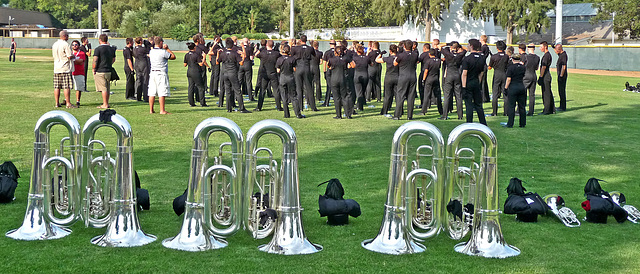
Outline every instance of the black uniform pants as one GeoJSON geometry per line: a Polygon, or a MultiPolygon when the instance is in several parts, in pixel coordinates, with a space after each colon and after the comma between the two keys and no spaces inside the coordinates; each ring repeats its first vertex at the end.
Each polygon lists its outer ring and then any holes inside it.
{"type": "Polygon", "coordinates": [[[397,90],[398,78],[396,77],[389,76],[385,76],[384,87],[384,95],[383,106],[380,114],[382,115],[386,115],[391,108],[392,102],[397,90]]]}
{"type": "Polygon", "coordinates": [[[404,101],[407,100],[407,106],[408,110],[407,117],[409,120],[413,119],[413,115],[414,103],[416,95],[416,78],[411,76],[407,77],[403,77],[402,74],[398,79],[398,86],[396,92],[396,108],[393,116],[398,118],[402,116],[403,110],[404,101]]]}
{"type": "MultiPolygon", "coordinates": [[[[497,117],[498,100],[504,92],[504,89],[506,81],[506,74],[503,72],[499,72],[494,70],[494,73],[492,87],[492,115],[497,117]]],[[[504,100],[503,109],[505,116],[507,113],[506,111],[507,107],[507,103],[508,99],[507,96],[504,96],[504,100]]]]}
{"type": "Polygon", "coordinates": [[[518,107],[519,117],[519,127],[525,127],[526,123],[526,113],[525,108],[526,102],[527,92],[523,85],[513,85],[513,83],[509,86],[508,96],[509,98],[507,111],[508,117],[507,127],[513,127],[515,116],[515,108],[517,103],[518,107]]]}
{"type": "Polygon", "coordinates": [[[328,70],[324,72],[325,78],[326,87],[325,100],[323,106],[329,106],[331,95],[332,97],[331,82],[331,70],[328,70]]]}
{"type": "Polygon", "coordinates": [[[420,106],[422,106],[424,102],[425,91],[424,82],[422,80],[424,76],[425,70],[421,70],[421,71],[418,77],[418,84],[417,82],[418,88],[418,95],[420,99],[420,106]]]}
{"type": "Polygon", "coordinates": [[[488,79],[487,74],[488,70],[486,66],[484,67],[481,83],[481,90],[483,98],[483,102],[490,102],[491,98],[489,94],[488,82],[487,79],[488,79]]]}
{"type": "Polygon", "coordinates": [[[289,103],[291,103],[296,117],[298,117],[301,115],[300,108],[296,88],[295,78],[294,75],[289,75],[281,74],[279,83],[280,87],[280,92],[282,97],[283,103],[284,115],[285,119],[290,117],[289,103]]]}
{"type": "Polygon", "coordinates": [[[432,78],[427,78],[424,84],[425,99],[423,103],[421,112],[426,115],[427,110],[430,106],[433,98],[435,98],[437,107],[440,115],[443,115],[443,108],[441,96],[441,92],[440,85],[438,77],[432,78]]]}
{"type": "MultiPolygon", "coordinates": [[[[240,84],[238,80],[237,73],[231,71],[228,73],[222,73],[221,79],[225,86],[225,92],[227,96],[227,110],[229,111],[233,110],[234,98],[237,99],[238,105],[239,110],[245,110],[243,99],[243,97],[241,93],[240,84]]],[[[221,100],[223,99],[223,96],[220,96],[221,100]]]]}
{"type": "Polygon", "coordinates": [[[205,94],[207,91],[207,83],[206,79],[208,79],[207,76],[207,67],[203,65],[204,66],[200,67],[201,71],[200,72],[204,90],[205,94]]]}
{"type": "Polygon", "coordinates": [[[220,66],[219,64],[215,64],[215,61],[212,61],[211,64],[212,71],[211,74],[209,89],[209,94],[214,96],[218,96],[219,94],[220,71],[220,66]]]}
{"type": "Polygon", "coordinates": [[[136,98],[135,91],[135,79],[134,72],[128,69],[125,69],[126,80],[125,91],[125,98],[127,99],[132,98],[136,98]]]}
{"type": "Polygon", "coordinates": [[[353,103],[351,99],[351,95],[349,90],[347,81],[342,77],[337,76],[333,74],[331,81],[331,90],[333,94],[334,102],[336,113],[336,117],[342,117],[341,110],[344,109],[345,116],[348,118],[352,116],[353,108],[353,103]]]}
{"type": "Polygon", "coordinates": [[[138,101],[142,101],[144,98],[144,101],[148,101],[148,95],[149,73],[149,67],[148,63],[136,60],[134,67],[136,75],[135,85],[136,95],[138,101]]]}
{"type": "Polygon", "coordinates": [[[191,72],[187,71],[188,85],[188,101],[190,106],[195,106],[195,102],[199,102],[202,106],[206,105],[205,96],[204,97],[205,92],[204,83],[202,75],[199,71],[195,71],[191,72]]]}
{"type": "Polygon", "coordinates": [[[459,119],[463,119],[463,103],[461,91],[461,79],[459,74],[453,73],[453,69],[449,69],[447,73],[447,77],[445,77],[445,81],[443,86],[444,92],[444,100],[443,113],[442,117],[447,117],[449,112],[451,112],[452,108],[453,98],[455,96],[457,114],[459,119]]]}
{"type": "Polygon", "coordinates": [[[9,62],[13,62],[15,62],[15,58],[16,54],[15,55],[15,50],[11,49],[10,52],[9,58],[9,62]],[[13,61],[12,61],[12,57],[13,57],[13,61]]]}
{"type": "Polygon", "coordinates": [[[543,106],[544,106],[543,110],[543,114],[552,114],[555,112],[554,99],[551,88],[551,84],[552,78],[550,74],[549,73],[545,73],[543,77],[542,86],[542,92],[543,106]]]}
{"type": "Polygon", "coordinates": [[[563,77],[558,76],[558,92],[560,100],[560,103],[559,108],[563,110],[566,110],[566,89],[567,79],[567,75],[566,75],[563,77]]]}
{"type": "Polygon", "coordinates": [[[303,62],[296,67],[295,76],[295,81],[297,96],[298,96],[299,106],[302,110],[303,96],[306,97],[307,104],[310,109],[315,110],[316,108],[313,88],[312,87],[312,76],[309,64],[303,62]]]}
{"type": "Polygon", "coordinates": [[[319,66],[313,65],[312,65],[310,70],[312,79],[312,90],[315,90],[315,99],[320,100],[321,100],[322,96],[320,71],[319,66]]]}
{"type": "Polygon", "coordinates": [[[260,92],[258,96],[258,102],[257,109],[261,111],[263,105],[266,92],[269,88],[269,87],[274,91],[275,95],[276,108],[280,110],[282,109],[281,102],[281,95],[279,91],[280,85],[278,79],[278,75],[274,73],[275,74],[269,75],[263,75],[258,77],[259,81],[261,84],[260,88],[260,92]]]}
{"type": "Polygon", "coordinates": [[[480,123],[486,125],[487,125],[482,105],[483,103],[483,97],[481,89],[481,84],[477,81],[468,81],[466,89],[464,87],[462,91],[463,98],[465,102],[466,108],[466,121],[469,123],[473,122],[473,112],[476,111],[480,123]]]}
{"type": "Polygon", "coordinates": [[[532,115],[534,114],[535,104],[535,94],[537,83],[536,85],[536,80],[535,75],[531,78],[527,78],[525,75],[525,79],[523,81],[525,88],[528,92],[529,102],[528,111],[528,115],[532,115]]]}
{"type": "Polygon", "coordinates": [[[369,101],[376,98],[379,103],[382,99],[381,96],[381,65],[376,63],[372,66],[368,66],[368,73],[369,79],[367,87],[366,96],[366,100],[369,101]]]}
{"type": "Polygon", "coordinates": [[[250,100],[254,102],[253,90],[252,85],[253,69],[251,63],[251,61],[247,61],[241,66],[240,67],[238,73],[238,78],[241,88],[242,94],[246,94],[248,95],[250,100]]]}
{"type": "Polygon", "coordinates": [[[356,105],[358,110],[363,110],[366,99],[365,98],[365,94],[369,79],[367,71],[356,71],[354,75],[354,84],[356,95],[357,101],[356,105]]]}

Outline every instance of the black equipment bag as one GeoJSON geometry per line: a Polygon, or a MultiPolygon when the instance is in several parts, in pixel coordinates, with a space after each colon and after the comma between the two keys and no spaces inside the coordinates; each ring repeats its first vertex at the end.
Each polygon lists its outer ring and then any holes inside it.
{"type": "Polygon", "coordinates": [[[175,213],[179,216],[185,211],[185,206],[187,195],[187,193],[188,189],[185,189],[184,193],[173,200],[173,209],[175,213]]]}
{"type": "Polygon", "coordinates": [[[20,176],[18,171],[14,164],[10,161],[5,161],[0,167],[0,203],[7,203],[11,202],[15,199],[14,194],[18,184],[17,180],[20,176]]]}
{"type": "Polygon", "coordinates": [[[609,193],[603,190],[602,189],[599,183],[600,179],[594,178],[590,178],[586,184],[584,190],[587,201],[582,202],[582,206],[586,213],[586,221],[594,223],[606,223],[608,215],[613,215],[618,223],[623,223],[627,218],[628,213],[621,207],[613,201],[609,193]]]}
{"type": "Polygon", "coordinates": [[[360,205],[355,200],[349,199],[343,199],[344,193],[344,189],[338,178],[334,178],[317,185],[320,186],[328,182],[325,192],[325,195],[319,195],[318,203],[319,207],[319,212],[321,217],[328,216],[328,223],[332,225],[343,225],[348,223],[348,216],[357,217],[361,215],[360,205]]]}
{"type": "Polygon", "coordinates": [[[516,214],[518,220],[525,222],[537,222],[537,216],[547,213],[548,207],[541,197],[536,193],[529,192],[525,193],[526,189],[522,185],[522,181],[515,177],[511,179],[507,189],[508,196],[505,202],[504,209],[504,214],[516,214]]]}
{"type": "Polygon", "coordinates": [[[150,199],[148,190],[142,188],[141,189],[139,175],[138,177],[137,171],[134,171],[135,175],[136,191],[137,203],[139,211],[140,210],[149,210],[150,208],[150,199]]]}

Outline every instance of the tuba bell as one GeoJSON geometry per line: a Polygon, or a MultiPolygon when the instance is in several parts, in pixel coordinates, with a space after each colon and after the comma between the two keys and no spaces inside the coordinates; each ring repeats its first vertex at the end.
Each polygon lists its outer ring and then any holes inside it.
{"type": "MultiPolygon", "coordinates": [[[[244,190],[245,204],[245,226],[254,237],[258,236],[256,223],[262,214],[271,209],[275,211],[276,217],[273,226],[273,235],[271,240],[268,244],[259,246],[259,250],[270,253],[287,255],[308,254],[317,252],[322,250],[322,246],[312,243],[306,238],[302,224],[299,194],[299,185],[297,155],[297,138],[293,129],[287,123],[277,120],[264,120],[257,123],[250,128],[247,134],[245,156],[244,190]],[[282,161],[279,172],[275,177],[274,186],[270,184],[271,193],[266,193],[266,188],[260,188],[262,183],[258,180],[257,155],[262,149],[258,149],[258,142],[261,137],[268,134],[273,134],[280,137],[283,146],[282,161]],[[248,196],[266,197],[272,197],[268,203],[269,208],[262,210],[250,207],[260,206],[264,208],[263,204],[248,196]]],[[[271,167],[267,166],[266,172],[272,172],[273,167],[270,163],[271,167]]],[[[269,228],[265,227],[268,233],[269,228]]]]}
{"type": "Polygon", "coordinates": [[[140,246],[155,241],[156,237],[145,233],[141,230],[137,214],[136,201],[136,193],[134,189],[133,178],[134,174],[132,153],[133,147],[133,142],[131,126],[125,118],[118,114],[111,116],[111,121],[107,122],[99,121],[100,114],[96,114],[87,121],[82,132],[82,159],[83,163],[82,178],[86,192],[84,212],[83,213],[85,224],[97,227],[107,226],[106,234],[92,238],[91,242],[99,246],[126,247],[140,246]],[[102,127],[108,127],[115,130],[117,138],[116,156],[114,160],[107,154],[97,157],[93,156],[93,146],[97,143],[94,137],[97,130],[102,127]],[[99,165],[95,163],[101,163],[103,169],[113,165],[115,169],[109,172],[114,176],[107,176],[105,181],[94,175],[89,167],[99,165]],[[95,199],[101,200],[97,203],[95,199]],[[103,187],[109,190],[102,190],[103,187]]]}
{"type": "Polygon", "coordinates": [[[487,126],[475,123],[467,123],[458,126],[451,131],[447,143],[447,159],[449,163],[448,169],[449,175],[447,189],[451,189],[457,184],[460,158],[460,142],[469,137],[479,139],[482,143],[479,168],[477,174],[473,175],[477,180],[475,191],[468,192],[476,198],[469,201],[473,203],[472,227],[469,242],[457,244],[454,249],[460,253],[491,258],[503,258],[520,255],[520,251],[516,248],[507,244],[504,239],[499,221],[499,204],[497,172],[497,141],[495,135],[487,126]]]}
{"type": "Polygon", "coordinates": [[[427,122],[413,121],[402,125],[395,133],[393,138],[389,176],[389,185],[383,220],[379,233],[374,239],[365,240],[361,244],[363,248],[376,252],[397,255],[423,252],[426,248],[414,240],[422,241],[441,232],[442,228],[441,220],[441,208],[445,174],[444,169],[444,140],[439,129],[427,122]],[[431,144],[419,146],[416,152],[417,159],[412,162],[412,171],[408,172],[408,142],[414,136],[427,136],[431,144]],[[432,160],[429,167],[420,168],[420,157],[431,157],[432,160]],[[423,179],[420,183],[416,182],[419,176],[423,179]],[[420,152],[426,150],[432,153],[420,152]]]}
{"type": "Polygon", "coordinates": [[[70,234],[71,230],[65,227],[74,223],[80,216],[80,205],[79,201],[80,193],[80,151],[79,146],[81,138],[80,131],[80,126],[75,116],[63,111],[50,111],[41,116],[35,126],[34,156],[32,165],[27,210],[21,227],[7,232],[5,236],[19,240],[41,240],[61,238],[70,234]],[[69,136],[61,139],[61,149],[55,153],[51,154],[49,137],[50,129],[56,125],[63,125],[68,131],[69,136]],[[68,155],[64,155],[64,142],[68,140],[68,155]],[[63,216],[64,217],[56,217],[56,213],[63,216]],[[53,181],[50,173],[54,172],[53,181]]]}
{"type": "Polygon", "coordinates": [[[202,251],[227,247],[227,242],[220,238],[234,233],[240,228],[242,219],[241,210],[241,192],[240,185],[242,166],[243,135],[237,124],[227,118],[219,117],[212,117],[203,121],[196,127],[193,138],[194,142],[191,159],[190,173],[184,217],[182,227],[178,235],[164,240],[163,245],[168,248],[189,251],[202,251]],[[214,165],[207,168],[208,158],[208,140],[213,132],[225,132],[230,138],[232,142],[222,143],[219,148],[219,156],[214,158],[214,165]],[[222,165],[223,149],[228,146],[231,148],[232,162],[232,167],[222,165]],[[224,228],[220,228],[214,225],[214,222],[224,228]]]}

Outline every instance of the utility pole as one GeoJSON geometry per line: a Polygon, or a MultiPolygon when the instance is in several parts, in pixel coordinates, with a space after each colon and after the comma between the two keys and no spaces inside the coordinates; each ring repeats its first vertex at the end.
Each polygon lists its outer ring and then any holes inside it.
{"type": "Polygon", "coordinates": [[[294,0],[290,0],[290,38],[293,39],[294,37],[294,0]]]}
{"type": "Polygon", "coordinates": [[[201,34],[202,30],[202,0],[200,0],[199,3],[199,31],[201,34]]]}
{"type": "Polygon", "coordinates": [[[102,30],[102,0],[98,0],[98,35],[101,35],[103,31],[102,30]]]}
{"type": "Polygon", "coordinates": [[[563,0],[556,0],[556,33],[555,44],[561,44],[562,42],[562,28],[563,8],[563,0]]]}

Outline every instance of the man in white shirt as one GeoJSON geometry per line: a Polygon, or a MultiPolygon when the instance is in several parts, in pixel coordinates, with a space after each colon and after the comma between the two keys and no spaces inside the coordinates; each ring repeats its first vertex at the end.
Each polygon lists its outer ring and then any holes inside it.
{"type": "Polygon", "coordinates": [[[163,44],[163,39],[160,37],[155,37],[155,44],[153,49],[149,52],[150,66],[150,73],[148,93],[150,109],[150,113],[155,113],[154,106],[155,97],[158,96],[160,105],[160,114],[170,114],[165,109],[165,97],[170,96],[170,88],[168,76],[168,60],[175,60],[176,58],[173,52],[169,50],[168,45],[163,44]]]}
{"type": "Polygon", "coordinates": [[[66,104],[66,108],[77,108],[75,105],[71,104],[70,97],[70,90],[73,86],[73,76],[72,78],[73,65],[72,61],[75,57],[69,45],[66,41],[68,40],[68,33],[64,30],[60,32],[60,39],[52,45],[52,53],[54,61],[54,87],[55,107],[60,107],[59,99],[60,95],[60,89],[64,90],[65,101],[62,104],[66,104]]]}

